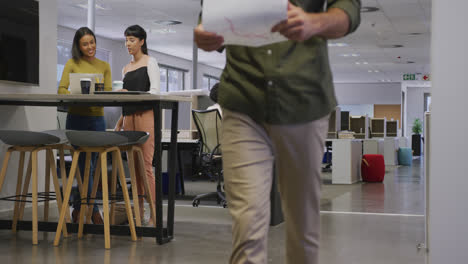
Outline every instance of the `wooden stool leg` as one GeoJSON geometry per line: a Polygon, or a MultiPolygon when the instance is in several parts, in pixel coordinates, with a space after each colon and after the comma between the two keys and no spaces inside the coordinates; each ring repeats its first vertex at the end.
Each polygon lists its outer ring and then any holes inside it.
{"type": "Polygon", "coordinates": [[[106,249],[110,249],[111,245],[110,244],[110,237],[109,216],[109,212],[108,185],[107,164],[107,154],[106,152],[102,152],[100,153],[101,163],[101,175],[102,187],[103,203],[104,225],[105,247],[106,249]]]}
{"type": "Polygon", "coordinates": [[[32,230],[33,236],[32,241],[33,245],[37,245],[38,243],[38,189],[38,181],[37,177],[38,171],[38,162],[37,158],[38,150],[33,150],[31,154],[32,156],[32,230]]]}
{"type": "MultiPolygon", "coordinates": [[[[66,169],[65,162],[64,145],[63,145],[59,148],[60,162],[60,172],[63,186],[63,190],[65,188],[67,180],[66,169]]],[[[70,210],[67,210],[66,215],[66,222],[71,222],[71,217],[69,211],[70,210]]]]}
{"type": "Polygon", "coordinates": [[[141,221],[139,203],[138,192],[135,169],[135,165],[134,152],[132,147],[127,153],[128,157],[128,163],[130,172],[131,182],[132,194],[133,198],[134,210],[135,214],[136,226],[140,227],[141,225],[141,221]]]}
{"type": "Polygon", "coordinates": [[[78,160],[80,151],[75,151],[73,155],[72,165],[71,167],[70,174],[68,178],[67,185],[64,193],[62,207],[60,211],[60,215],[56,233],[54,241],[54,246],[58,246],[58,245],[60,241],[61,231],[63,227],[65,220],[66,211],[68,210],[68,204],[73,184],[73,182],[77,168],[78,160]]]}
{"type": "Polygon", "coordinates": [[[51,159],[50,161],[49,156],[47,153],[48,148],[47,150],[46,148],[46,156],[45,175],[45,189],[44,191],[45,195],[44,208],[43,217],[43,221],[46,222],[48,221],[49,209],[49,201],[50,193],[49,195],[50,189],[50,176],[51,178],[50,171],[50,165],[51,159]]]}
{"type": "MultiPolygon", "coordinates": [[[[119,169],[119,178],[123,193],[125,204],[128,221],[131,234],[131,238],[133,242],[137,240],[135,227],[134,223],[133,218],[130,201],[128,191],[126,187],[125,175],[123,165],[122,159],[120,155],[116,155],[119,169]]],[[[119,154],[120,154],[120,150],[116,150],[119,154]]]]}
{"type": "Polygon", "coordinates": [[[100,156],[99,156],[97,161],[95,170],[93,178],[93,185],[91,194],[89,202],[88,211],[86,217],[86,223],[89,224],[91,223],[94,204],[99,184],[101,176],[101,169],[100,156]]]}
{"type": "MultiPolygon", "coordinates": [[[[23,185],[22,198],[23,201],[26,201],[30,183],[31,179],[32,169],[32,153],[30,153],[26,175],[23,185]]],[[[19,220],[21,221],[23,218],[25,205],[26,203],[25,202],[21,202],[20,205],[18,221],[19,220]]]]}
{"type": "MultiPolygon", "coordinates": [[[[76,178],[79,192],[81,195],[82,189],[82,184],[83,186],[82,179],[80,169],[78,168],[75,175],[76,177],[74,178],[76,178]]],[[[70,150],[74,157],[74,154],[76,150],[70,150]]]]}
{"type": "MultiPolygon", "coordinates": [[[[47,149],[46,152],[47,157],[48,155],[48,159],[50,162],[50,169],[51,169],[54,188],[56,195],[57,206],[59,215],[60,215],[60,211],[62,207],[62,197],[56,169],[55,163],[55,159],[53,153],[51,149],[47,149]]],[[[63,225],[63,233],[66,238],[68,235],[67,229],[66,225],[63,225]]],[[[64,215],[69,217],[69,216],[68,212],[64,215]]]]}
{"type": "MultiPolygon", "coordinates": [[[[154,227],[156,227],[156,214],[154,201],[155,197],[152,196],[152,193],[149,187],[148,178],[147,180],[146,173],[143,177],[143,181],[145,190],[145,197],[148,203],[150,208],[151,218],[152,218],[154,227]]],[[[138,148],[135,148],[138,156],[139,164],[140,162],[140,167],[144,166],[144,158],[143,153],[141,148],[137,147],[138,148]]]]}
{"type": "MultiPolygon", "coordinates": [[[[121,153],[117,154],[114,152],[112,152],[112,166],[111,185],[111,194],[114,198],[116,194],[117,176],[117,168],[116,155],[121,155],[119,154],[121,153]]],[[[111,225],[115,225],[115,209],[116,201],[112,201],[111,205],[110,216],[111,225]]]]}
{"type": "Polygon", "coordinates": [[[87,209],[87,201],[88,193],[87,195],[89,181],[90,173],[90,167],[92,152],[86,152],[85,170],[84,175],[84,180],[81,193],[81,202],[79,219],[78,238],[81,238],[83,235],[84,219],[85,213],[87,209]]]}
{"type": "Polygon", "coordinates": [[[18,171],[17,180],[16,191],[15,196],[16,194],[16,200],[14,206],[14,210],[12,228],[12,232],[16,234],[17,228],[17,224],[19,213],[20,203],[21,202],[17,201],[23,198],[20,196],[21,192],[22,182],[24,171],[24,166],[25,152],[21,150],[20,154],[20,158],[18,166],[18,171]]]}
{"type": "Polygon", "coordinates": [[[7,170],[9,161],[11,156],[11,154],[13,150],[12,148],[9,148],[5,154],[5,156],[3,162],[2,168],[0,174],[0,191],[3,185],[7,170]]]}

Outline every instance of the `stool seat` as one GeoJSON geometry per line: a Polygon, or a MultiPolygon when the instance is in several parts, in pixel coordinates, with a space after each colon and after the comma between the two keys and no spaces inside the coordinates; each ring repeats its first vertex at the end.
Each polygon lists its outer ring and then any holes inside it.
{"type": "Polygon", "coordinates": [[[149,137],[149,133],[141,131],[116,131],[115,133],[122,136],[127,137],[128,141],[128,143],[123,145],[136,145],[143,144],[147,141],[149,137]]]}
{"type": "Polygon", "coordinates": [[[28,131],[16,130],[0,130],[0,140],[9,145],[16,146],[39,146],[57,144],[61,141],[59,137],[47,133],[39,132],[28,131]]]}
{"type": "Polygon", "coordinates": [[[410,166],[412,165],[412,157],[413,157],[411,148],[399,148],[398,153],[398,159],[399,165],[410,166]]]}
{"type": "Polygon", "coordinates": [[[129,143],[129,137],[113,132],[99,131],[83,131],[69,130],[65,132],[69,142],[73,145],[83,147],[96,147],[115,146],[124,145],[129,143]]]}
{"type": "Polygon", "coordinates": [[[385,170],[385,164],[383,155],[379,154],[365,154],[362,159],[361,168],[361,172],[362,180],[368,182],[381,182],[384,180],[385,170]]]}
{"type": "Polygon", "coordinates": [[[54,130],[50,130],[42,131],[42,133],[48,134],[59,138],[60,140],[59,144],[68,144],[69,142],[68,137],[67,139],[66,132],[69,130],[56,129],[54,130]]]}

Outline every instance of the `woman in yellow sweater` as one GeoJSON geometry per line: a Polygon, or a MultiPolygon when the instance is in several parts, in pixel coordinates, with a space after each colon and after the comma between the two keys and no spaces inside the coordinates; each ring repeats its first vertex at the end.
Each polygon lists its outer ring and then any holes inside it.
{"type": "MultiPolygon", "coordinates": [[[[112,82],[110,67],[108,63],[100,60],[95,57],[96,53],[96,39],[94,34],[88,27],[82,27],[76,31],[73,41],[72,52],[72,59],[68,60],[64,68],[58,90],[58,94],[69,94],[69,73],[101,73],[104,77],[104,89],[108,91],[112,90],[111,82],[112,82]]],[[[66,123],[66,130],[78,130],[105,131],[105,123],[103,107],[80,107],[69,107],[66,123]]],[[[79,193],[73,194],[73,221],[76,222],[79,215],[81,200],[79,193]]],[[[94,170],[97,160],[97,153],[92,154],[90,173],[90,179],[88,187],[88,196],[91,192],[93,183],[93,176],[94,170]]],[[[94,205],[93,210],[92,221],[96,224],[104,224],[97,205],[94,205]]],[[[82,175],[84,175],[85,161],[85,156],[80,154],[79,163],[79,167],[82,175]]]]}

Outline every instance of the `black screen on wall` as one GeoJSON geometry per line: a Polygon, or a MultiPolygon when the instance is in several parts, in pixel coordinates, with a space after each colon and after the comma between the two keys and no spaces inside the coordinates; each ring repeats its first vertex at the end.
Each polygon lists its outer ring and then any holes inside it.
{"type": "Polygon", "coordinates": [[[0,80],[12,81],[26,83],[39,84],[39,19],[38,2],[34,0],[22,0],[6,1],[2,0],[0,6],[0,80]]]}

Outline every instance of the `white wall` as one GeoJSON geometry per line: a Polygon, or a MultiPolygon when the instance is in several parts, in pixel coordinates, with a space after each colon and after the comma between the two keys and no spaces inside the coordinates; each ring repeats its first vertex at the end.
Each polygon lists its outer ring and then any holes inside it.
{"type": "MultiPolygon", "coordinates": [[[[406,81],[401,84],[401,91],[405,93],[404,103],[402,107],[402,126],[404,129],[403,136],[408,137],[409,141],[409,146],[411,146],[412,134],[412,130],[414,119],[418,118],[422,121],[423,127],[422,136],[424,136],[424,93],[431,93],[431,82],[417,81],[406,81]]],[[[422,146],[422,154],[424,151],[424,146],[422,146]]]]}
{"type": "Polygon", "coordinates": [[[345,105],[368,104],[401,104],[401,83],[335,83],[335,90],[337,99],[339,104],[345,105]]]}
{"type": "Polygon", "coordinates": [[[374,106],[373,104],[369,104],[349,105],[342,105],[340,104],[339,106],[341,111],[349,111],[350,113],[350,115],[357,116],[363,116],[367,115],[369,117],[374,117],[374,106]]]}
{"type": "Polygon", "coordinates": [[[425,113],[424,104],[424,93],[430,93],[430,87],[416,87],[408,86],[406,89],[406,96],[405,100],[406,112],[404,112],[406,122],[405,136],[412,136],[412,131],[413,123],[416,118],[419,118],[423,123],[424,119],[424,111],[425,113]]]}
{"type": "MultiPolygon", "coordinates": [[[[131,56],[128,54],[124,44],[124,37],[120,40],[115,40],[104,38],[99,36],[99,32],[95,32],[97,40],[97,46],[100,48],[105,49],[111,52],[111,68],[113,80],[121,80],[122,78],[121,73],[124,66],[131,60],[131,56]]],[[[192,84],[191,80],[192,76],[192,61],[151,50],[149,50],[149,55],[155,57],[158,62],[159,63],[189,71],[185,75],[185,89],[188,90],[192,89],[192,84]]],[[[199,63],[198,68],[197,82],[199,86],[194,89],[198,89],[202,87],[202,78],[204,74],[215,76],[220,76],[222,70],[217,68],[211,67],[199,63]]],[[[58,39],[69,41],[72,41],[75,33],[74,29],[58,26],[58,39]]]]}
{"type": "MultiPolygon", "coordinates": [[[[57,57],[56,52],[57,26],[57,13],[56,0],[39,0],[39,14],[40,32],[39,34],[40,42],[39,74],[40,82],[39,86],[28,86],[11,83],[4,83],[0,82],[0,93],[22,93],[26,94],[33,93],[56,93],[56,69],[57,57]]],[[[52,107],[32,107],[0,106],[0,129],[16,129],[37,131],[56,128],[56,109],[52,107]]],[[[19,154],[14,154],[10,162],[10,164],[2,190],[1,196],[14,195],[16,183],[19,154]]],[[[44,167],[44,157],[42,154],[39,159],[39,190],[43,189],[44,167]]],[[[9,202],[0,202],[0,210],[7,210],[13,208],[13,203],[9,202]]],[[[7,146],[0,142],[0,159],[3,160],[7,146]]]]}
{"type": "Polygon", "coordinates": [[[468,92],[466,80],[468,65],[468,54],[467,50],[468,36],[460,30],[463,25],[468,25],[468,17],[465,12],[468,8],[468,0],[452,0],[449,5],[446,1],[432,1],[432,19],[431,76],[433,88],[432,93],[431,145],[429,187],[429,264],[436,264],[440,263],[451,264],[467,263],[468,258],[468,169],[468,141],[467,137],[468,125],[465,109],[468,92]]]}

